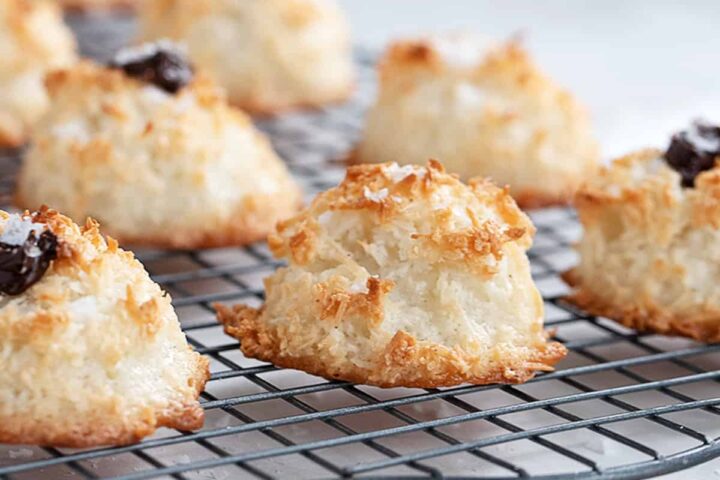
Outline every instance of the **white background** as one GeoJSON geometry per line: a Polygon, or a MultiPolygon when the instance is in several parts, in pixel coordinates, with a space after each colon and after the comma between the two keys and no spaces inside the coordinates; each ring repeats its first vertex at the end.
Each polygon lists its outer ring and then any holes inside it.
{"type": "Polygon", "coordinates": [[[635,148],[651,146],[665,147],[670,133],[681,128],[692,118],[699,117],[720,121],[720,1],[573,0],[340,0],[351,21],[356,42],[381,46],[394,37],[425,32],[460,29],[476,31],[495,39],[503,39],[519,32],[524,34],[525,44],[543,70],[572,91],[589,107],[606,157],[615,157],[635,148]]]}
{"type": "MultiPolygon", "coordinates": [[[[471,30],[500,40],[519,32],[524,35],[526,45],[542,69],[572,91],[589,107],[606,158],[611,158],[641,147],[665,147],[671,133],[683,127],[693,118],[702,117],[720,122],[720,1],[578,0],[340,0],[351,21],[356,43],[380,47],[397,36],[456,29],[471,30]]],[[[669,479],[720,479],[720,459],[690,470],[665,477],[669,479]]]]}

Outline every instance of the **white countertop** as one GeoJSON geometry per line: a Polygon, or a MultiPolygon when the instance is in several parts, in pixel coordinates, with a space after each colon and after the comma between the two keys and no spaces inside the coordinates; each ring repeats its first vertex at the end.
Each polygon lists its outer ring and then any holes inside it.
{"type": "Polygon", "coordinates": [[[720,21],[720,2],[709,0],[684,1],[616,0],[588,1],[534,0],[340,0],[350,17],[357,43],[381,46],[394,37],[429,31],[469,29],[500,39],[522,32],[526,45],[544,70],[575,93],[590,109],[606,157],[618,156],[632,149],[651,146],[664,147],[670,134],[686,125],[691,118],[700,117],[720,121],[720,35],[717,31],[720,21]]]}

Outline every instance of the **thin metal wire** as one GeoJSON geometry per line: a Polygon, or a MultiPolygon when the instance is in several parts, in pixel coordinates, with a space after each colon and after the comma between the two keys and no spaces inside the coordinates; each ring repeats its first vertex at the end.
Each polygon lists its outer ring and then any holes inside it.
{"type": "MultiPolygon", "coordinates": [[[[327,381],[244,359],[235,340],[221,335],[210,304],[214,302],[263,301],[263,291],[258,281],[280,265],[261,243],[242,249],[176,252],[150,251],[138,253],[155,280],[171,293],[190,344],[211,359],[213,374],[201,399],[209,420],[199,432],[166,432],[135,445],[77,451],[34,449],[30,458],[13,456],[0,448],[0,478],[35,477],[50,471],[53,478],[120,478],[124,479],[234,477],[261,478],[374,476],[513,478],[644,478],[674,471],[720,456],[720,399],[706,393],[716,391],[720,380],[719,345],[704,345],[640,334],[586,314],[563,302],[558,276],[564,267],[557,259],[568,255],[577,220],[571,210],[549,210],[533,216],[539,232],[530,259],[550,317],[546,323],[570,349],[570,356],[555,372],[543,374],[520,386],[465,386],[443,389],[385,391],[343,382],[327,381]],[[585,442],[622,447],[601,455],[585,442]],[[553,458],[553,462],[524,461],[516,450],[543,458],[553,458]],[[196,459],[182,453],[191,447],[196,459]],[[620,428],[632,421],[637,428],[620,428]],[[562,435],[581,435],[584,440],[562,435]]],[[[358,51],[359,93],[349,104],[308,114],[297,114],[259,123],[309,195],[333,185],[342,177],[343,166],[336,162],[357,140],[363,110],[373,91],[372,55],[358,51]]],[[[110,49],[120,45],[132,24],[132,18],[108,19],[73,17],[71,23],[79,32],[84,51],[105,59],[110,49]]],[[[0,199],[9,201],[20,152],[0,152],[0,199]]]]}

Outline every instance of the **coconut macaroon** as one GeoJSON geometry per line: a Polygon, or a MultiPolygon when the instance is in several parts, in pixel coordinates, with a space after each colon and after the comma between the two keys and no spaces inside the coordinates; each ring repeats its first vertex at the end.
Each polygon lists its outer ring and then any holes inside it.
{"type": "Polygon", "coordinates": [[[467,185],[445,172],[439,163],[431,161],[426,168],[393,164],[352,166],[340,186],[320,194],[308,209],[282,224],[268,242],[274,255],[290,263],[265,280],[266,302],[260,310],[241,305],[230,308],[218,306],[219,318],[227,333],[240,340],[243,354],[282,366],[299,369],[324,377],[388,387],[436,387],[464,383],[518,383],[530,379],[536,371],[548,371],[566,353],[563,345],[547,341],[543,326],[543,302],[531,278],[526,253],[535,229],[507,193],[484,180],[473,180],[467,185]]]}
{"type": "Polygon", "coordinates": [[[188,46],[190,58],[200,67],[211,73],[228,92],[230,102],[252,113],[270,114],[298,107],[313,107],[346,99],[352,92],[354,82],[348,24],[334,0],[158,0],[140,3],[140,36],[145,40],[169,38],[184,42],[188,46]]]}
{"type": "Polygon", "coordinates": [[[395,161],[402,164],[422,163],[429,154],[442,159],[448,170],[466,179],[479,175],[489,177],[498,184],[510,186],[512,195],[523,208],[539,207],[567,202],[585,177],[593,171],[598,161],[598,147],[591,133],[587,113],[571,95],[538,70],[522,47],[515,40],[499,45],[468,34],[450,34],[413,40],[399,41],[391,45],[379,64],[380,86],[378,98],[368,113],[362,140],[352,159],[359,163],[369,163],[395,161]]]}
{"type": "Polygon", "coordinates": [[[577,194],[576,205],[585,232],[577,247],[580,257],[579,265],[564,276],[575,289],[568,300],[591,313],[607,317],[639,330],[686,336],[705,342],[720,342],[720,293],[715,286],[720,275],[720,170],[716,162],[720,152],[720,127],[700,123],[674,136],[668,151],[644,150],[619,159],[592,178],[577,194]]]}
{"type": "Polygon", "coordinates": [[[279,220],[291,216],[300,204],[300,191],[266,138],[256,129],[245,114],[228,106],[215,84],[201,75],[195,75],[180,53],[164,42],[121,52],[108,67],[85,63],[50,74],[47,83],[54,106],[38,125],[19,175],[17,202],[23,208],[36,208],[43,203],[60,209],[78,222],[90,215],[102,222],[108,233],[125,243],[173,248],[196,248],[243,244],[264,238],[279,220]]]}
{"type": "Polygon", "coordinates": [[[37,213],[20,215],[0,211],[0,377],[0,443],[14,443],[80,447],[136,442],[163,426],[185,430],[201,428],[204,416],[197,398],[209,376],[208,361],[188,346],[169,298],[153,281],[132,254],[119,249],[115,241],[100,235],[97,222],[90,220],[82,228],[57,212],[45,209],[37,213]]]}
{"type": "Polygon", "coordinates": [[[0,4],[0,147],[17,147],[25,142],[33,125],[46,110],[49,102],[43,81],[44,75],[49,69],[67,66],[76,61],[76,46],[74,38],[70,30],[63,22],[60,10],[55,4],[41,0],[2,0],[0,4]]]}

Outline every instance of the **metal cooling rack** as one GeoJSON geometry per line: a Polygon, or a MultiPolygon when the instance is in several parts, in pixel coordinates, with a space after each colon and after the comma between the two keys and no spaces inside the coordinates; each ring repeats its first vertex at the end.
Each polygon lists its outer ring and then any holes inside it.
{"type": "MultiPolygon", "coordinates": [[[[557,276],[576,260],[569,247],[580,231],[572,211],[552,208],[532,215],[539,231],[530,254],[534,276],[544,296],[548,327],[557,329],[556,338],[564,342],[571,352],[556,370],[520,386],[465,386],[443,389],[383,389],[326,380],[244,358],[234,340],[224,335],[214,319],[212,302],[262,302],[262,279],[278,266],[263,243],[244,248],[178,252],[146,251],[137,253],[155,279],[171,294],[190,344],[211,359],[212,377],[201,399],[207,415],[206,427],[195,433],[164,430],[134,446],[80,450],[9,446],[0,446],[0,479],[53,478],[184,479],[390,477],[556,478],[561,479],[644,478],[684,469],[720,456],[720,345],[701,345],[690,341],[636,333],[607,320],[583,314],[561,301],[567,290],[557,276]]],[[[358,53],[359,92],[350,104],[313,113],[291,115],[261,124],[309,195],[336,184],[343,176],[343,165],[333,162],[356,142],[363,109],[373,94],[372,58],[358,53]]],[[[127,38],[133,19],[74,17],[70,23],[79,31],[85,52],[101,58],[127,38]]],[[[8,151],[0,156],[2,201],[7,202],[19,156],[8,151]]]]}

